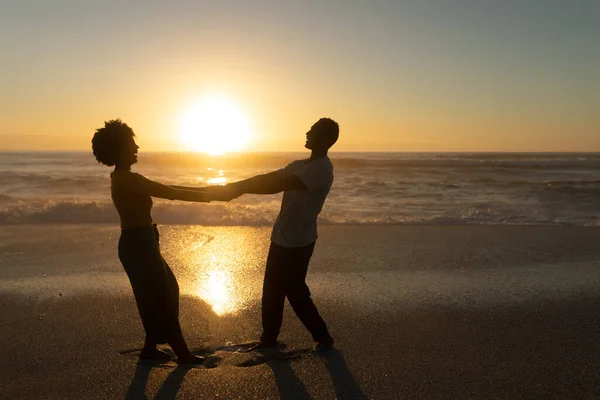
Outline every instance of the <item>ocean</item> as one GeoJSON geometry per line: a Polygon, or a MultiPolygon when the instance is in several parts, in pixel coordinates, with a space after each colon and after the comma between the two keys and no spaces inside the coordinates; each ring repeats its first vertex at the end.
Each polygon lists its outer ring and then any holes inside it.
{"type": "MultiPolygon", "coordinates": [[[[335,181],[319,219],[319,224],[454,225],[546,225],[600,226],[600,153],[333,153],[331,157],[335,170],[335,181]]],[[[97,163],[91,152],[48,153],[0,152],[0,224],[118,224],[118,217],[111,203],[109,191],[111,169],[97,163]]],[[[149,178],[167,184],[198,186],[227,183],[284,167],[290,161],[307,157],[309,153],[241,153],[218,156],[184,153],[142,153],[133,169],[149,178]]],[[[152,215],[158,224],[194,224],[218,226],[270,226],[278,214],[281,194],[265,196],[245,195],[228,203],[216,202],[209,204],[187,203],[156,199],[152,215]]]]}

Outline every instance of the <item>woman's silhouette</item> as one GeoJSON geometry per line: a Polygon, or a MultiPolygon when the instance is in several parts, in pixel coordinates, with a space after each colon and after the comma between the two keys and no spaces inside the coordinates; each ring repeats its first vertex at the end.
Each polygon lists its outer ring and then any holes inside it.
{"type": "Polygon", "coordinates": [[[93,153],[99,162],[108,166],[116,166],[111,175],[111,191],[112,199],[120,217],[122,231],[118,247],[119,258],[129,278],[146,334],[145,344],[139,358],[148,359],[169,359],[169,355],[157,349],[158,344],[168,343],[178,357],[178,363],[195,364],[203,362],[203,358],[192,355],[183,337],[179,321],[179,288],[176,278],[160,253],[158,231],[151,217],[152,197],[197,202],[210,202],[209,194],[200,190],[190,191],[180,187],[172,187],[160,184],[131,171],[131,166],[137,162],[138,147],[134,139],[135,135],[132,129],[120,120],[111,120],[95,132],[92,142],[93,153]]]}

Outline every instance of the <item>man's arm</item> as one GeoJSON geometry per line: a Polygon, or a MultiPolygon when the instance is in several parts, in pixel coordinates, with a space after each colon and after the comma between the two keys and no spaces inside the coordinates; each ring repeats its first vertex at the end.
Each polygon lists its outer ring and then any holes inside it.
{"type": "Polygon", "coordinates": [[[258,176],[226,185],[224,189],[230,191],[236,195],[236,197],[246,193],[253,194],[273,194],[288,190],[306,190],[307,188],[300,178],[294,175],[287,177],[276,171],[258,176]]]}
{"type": "Polygon", "coordinates": [[[196,187],[184,186],[172,185],[168,185],[172,188],[176,190],[183,190],[197,192],[204,192],[206,191],[206,187],[196,187]]]}
{"type": "Polygon", "coordinates": [[[240,196],[242,194],[237,194],[232,190],[226,186],[217,185],[200,187],[192,187],[186,186],[170,185],[169,187],[175,190],[180,191],[193,192],[198,193],[202,193],[211,201],[229,201],[235,198],[240,196]]]}
{"type": "Polygon", "coordinates": [[[169,187],[175,190],[182,190],[190,192],[199,192],[203,193],[214,200],[222,200],[226,201],[240,196],[245,193],[258,194],[274,194],[285,190],[302,189],[306,188],[300,179],[294,176],[287,179],[281,176],[276,172],[256,176],[245,180],[232,183],[222,186],[218,185],[199,187],[194,187],[171,185],[169,187]]]}

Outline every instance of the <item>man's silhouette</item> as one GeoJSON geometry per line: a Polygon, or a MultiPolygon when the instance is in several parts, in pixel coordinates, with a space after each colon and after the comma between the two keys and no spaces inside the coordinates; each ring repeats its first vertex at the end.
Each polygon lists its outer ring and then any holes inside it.
{"type": "Polygon", "coordinates": [[[272,194],[284,191],[281,209],[273,228],[264,279],[262,301],[262,318],[263,332],[256,349],[276,348],[283,317],[284,302],[286,297],[298,317],[312,335],[317,344],[315,349],[320,351],[330,349],[333,345],[334,341],[311,298],[310,292],[305,280],[310,259],[313,253],[317,237],[317,217],[321,211],[334,179],[333,166],[328,156],[328,151],[338,139],[339,125],[330,118],[322,118],[314,124],[306,134],[306,147],[312,151],[309,159],[293,161],[283,169],[227,185],[223,189],[234,197],[245,193],[260,194],[272,194]]]}

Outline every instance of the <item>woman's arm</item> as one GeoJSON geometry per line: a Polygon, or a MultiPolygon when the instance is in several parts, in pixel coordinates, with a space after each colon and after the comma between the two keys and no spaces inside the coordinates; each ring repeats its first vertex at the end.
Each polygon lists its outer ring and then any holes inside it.
{"type": "Polygon", "coordinates": [[[133,174],[135,178],[131,180],[129,190],[148,195],[153,197],[160,198],[193,202],[209,202],[212,200],[211,196],[203,191],[194,191],[182,189],[178,189],[148,179],[138,174],[133,174]]]}

